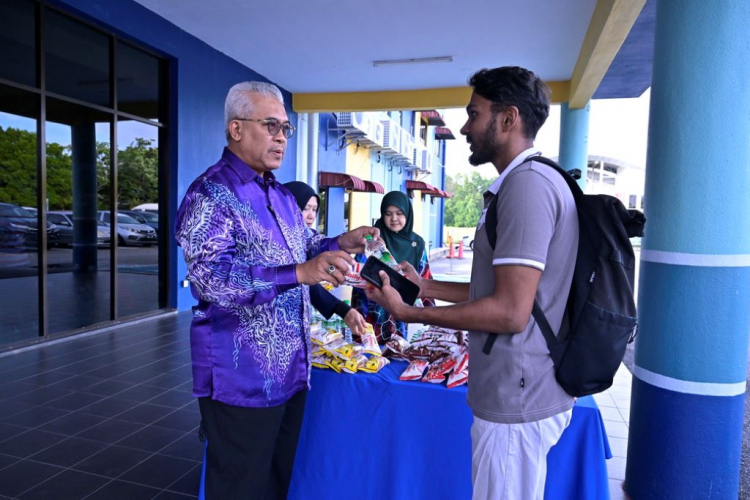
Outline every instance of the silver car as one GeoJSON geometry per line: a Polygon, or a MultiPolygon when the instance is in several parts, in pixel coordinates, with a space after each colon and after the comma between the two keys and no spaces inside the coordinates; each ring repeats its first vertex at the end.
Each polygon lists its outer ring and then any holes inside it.
{"type": "MultiPolygon", "coordinates": [[[[51,211],[47,213],[47,220],[57,226],[60,231],[59,245],[73,246],[73,229],[74,223],[72,211],[51,211]]],[[[105,247],[110,245],[110,229],[102,220],[97,220],[97,247],[105,247]]]]}
{"type": "MultiPolygon", "coordinates": [[[[117,228],[117,240],[119,245],[138,245],[149,246],[157,243],[157,235],[155,230],[149,226],[138,222],[130,216],[124,214],[118,213],[117,228]]],[[[101,211],[98,216],[100,220],[111,227],[111,215],[109,211],[101,211]]]]}

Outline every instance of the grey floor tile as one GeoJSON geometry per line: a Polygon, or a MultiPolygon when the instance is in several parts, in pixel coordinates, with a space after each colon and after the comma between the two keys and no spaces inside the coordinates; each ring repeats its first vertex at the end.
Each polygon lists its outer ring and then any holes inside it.
{"type": "Polygon", "coordinates": [[[84,498],[98,489],[110,480],[106,478],[72,470],[66,470],[22,494],[20,498],[24,500],[38,499],[38,500],[61,499],[80,499],[84,498]]]}

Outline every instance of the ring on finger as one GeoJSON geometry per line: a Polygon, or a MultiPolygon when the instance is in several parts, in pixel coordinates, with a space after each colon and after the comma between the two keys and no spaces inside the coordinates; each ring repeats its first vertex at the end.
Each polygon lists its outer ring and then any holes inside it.
{"type": "Polygon", "coordinates": [[[333,265],[329,265],[328,270],[329,271],[327,271],[329,275],[333,276],[336,270],[336,267],[333,265]]]}

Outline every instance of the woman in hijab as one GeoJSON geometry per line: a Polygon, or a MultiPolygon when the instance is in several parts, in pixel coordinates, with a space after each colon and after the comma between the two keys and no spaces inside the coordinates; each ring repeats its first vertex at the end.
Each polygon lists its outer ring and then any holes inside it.
{"type": "MultiPolygon", "coordinates": [[[[398,263],[405,261],[409,262],[423,278],[431,278],[426,247],[423,238],[413,231],[413,212],[411,202],[407,195],[400,191],[392,191],[384,196],[381,205],[381,217],[374,225],[380,229],[380,235],[392,255],[398,263]]],[[[352,305],[362,313],[368,323],[372,324],[379,342],[387,342],[395,332],[403,337],[407,338],[407,326],[404,322],[395,320],[383,307],[376,303],[368,300],[363,290],[354,289],[352,299],[352,305]]],[[[359,263],[363,263],[367,260],[364,254],[359,254],[354,257],[359,263]]],[[[430,299],[422,299],[425,306],[433,306],[435,302],[430,299]]]]}
{"type": "MultiPolygon", "coordinates": [[[[354,335],[358,336],[364,333],[366,324],[364,318],[359,312],[324,289],[322,285],[318,284],[310,287],[310,297],[312,305],[328,320],[335,313],[343,319],[354,335]]],[[[303,219],[311,231],[316,231],[313,227],[316,219],[320,201],[319,197],[311,187],[305,183],[298,181],[292,181],[283,185],[293,194],[302,213],[303,219]]]]}

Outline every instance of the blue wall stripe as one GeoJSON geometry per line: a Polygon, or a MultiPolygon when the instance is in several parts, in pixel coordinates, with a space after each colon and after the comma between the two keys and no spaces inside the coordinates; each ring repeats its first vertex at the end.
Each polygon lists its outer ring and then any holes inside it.
{"type": "Polygon", "coordinates": [[[640,328],[635,347],[635,364],[654,373],[681,380],[714,383],[739,383],[747,379],[747,351],[750,320],[750,268],[712,268],[668,265],[643,261],[641,265],[640,289],[648,292],[640,294],[638,311],[640,328]]]}
{"type": "Polygon", "coordinates": [[[712,397],[682,394],[659,388],[633,378],[632,399],[627,468],[627,477],[638,480],[626,480],[626,491],[632,499],[737,499],[743,422],[744,395],[733,397],[712,397]]]}

